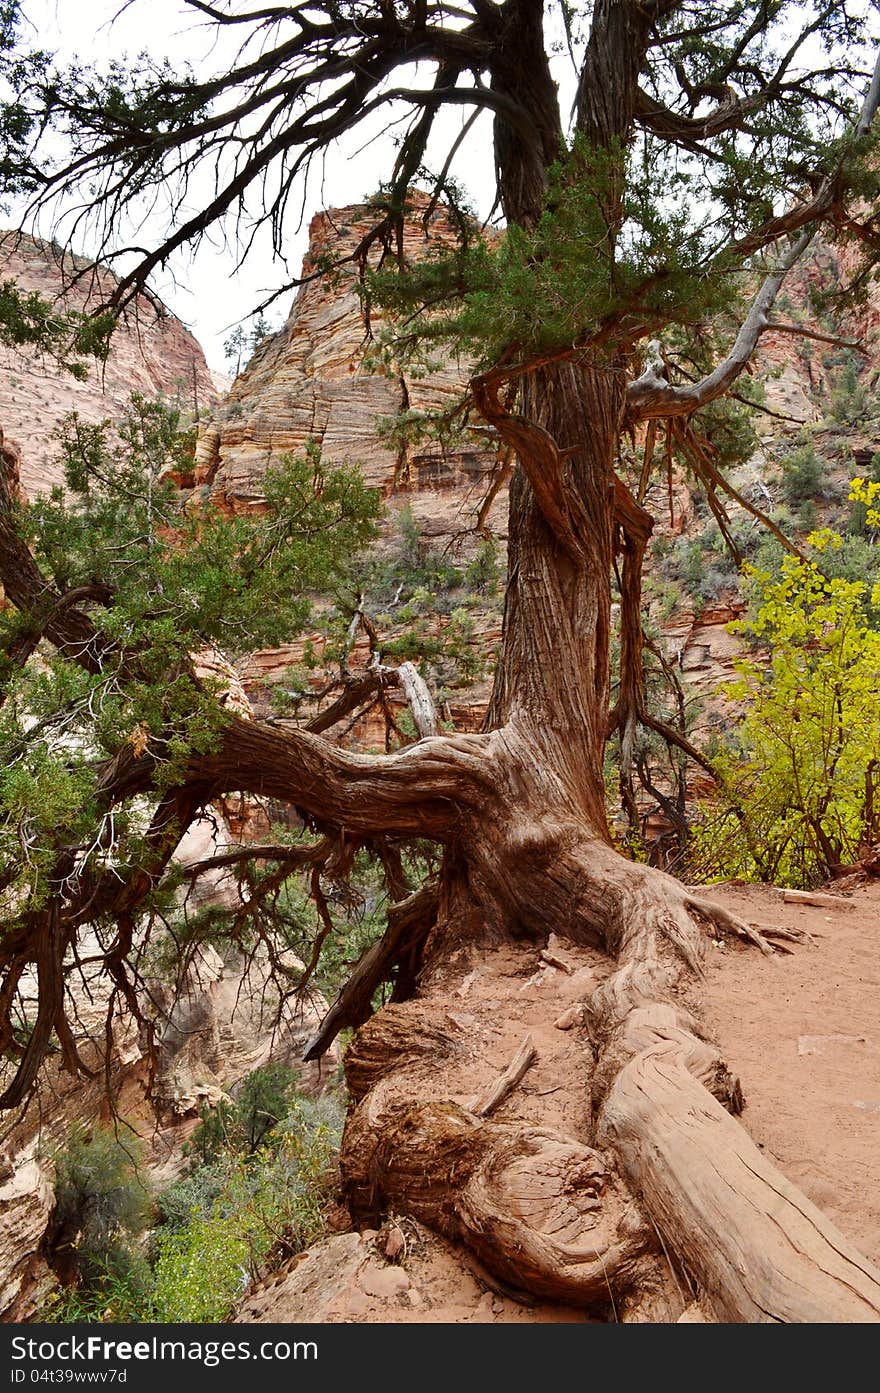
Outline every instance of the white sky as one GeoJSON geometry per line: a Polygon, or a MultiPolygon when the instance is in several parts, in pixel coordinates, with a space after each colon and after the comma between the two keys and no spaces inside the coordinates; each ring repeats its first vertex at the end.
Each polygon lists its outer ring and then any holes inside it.
{"type": "MultiPolygon", "coordinates": [[[[347,146],[330,154],[305,191],[302,228],[297,228],[299,204],[292,205],[285,243],[288,268],[274,260],[267,231],[258,237],[244,266],[237,272],[233,253],[224,246],[221,232],[209,234],[195,254],[181,253],[151,283],[163,300],[198,337],[213,368],[228,371],[222,346],[236,324],[248,316],[257,303],[300,272],[310,218],[322,208],[356,203],[373,193],[389,171],[393,154],[387,130],[395,109],[389,106],[375,116],[372,126],[348,138],[347,146]]],[[[135,0],[119,14],[125,0],[24,0],[24,11],[33,28],[23,39],[56,53],[62,65],[76,57],[101,66],[113,58],[135,58],[144,50],[182,65],[187,60],[199,74],[207,76],[231,64],[239,38],[234,30],[218,31],[179,0],[135,0]]],[[[491,144],[491,118],[485,113],[464,141],[451,172],[468,189],[478,214],[486,217],[494,190],[491,144]]],[[[429,151],[429,161],[437,168],[471,110],[465,106],[449,108],[436,122],[436,141],[429,151]]],[[[168,227],[162,218],[153,215],[119,230],[119,245],[155,242],[168,227]]],[[[563,111],[570,104],[573,84],[570,60],[564,55],[554,59],[554,73],[562,90],[563,111]]],[[[269,311],[270,322],[280,322],[289,309],[293,292],[288,292],[269,311]]],[[[47,217],[36,231],[66,241],[63,221],[59,228],[47,217]]],[[[72,251],[95,256],[97,245],[88,246],[82,231],[71,242],[72,251]]],[[[560,39],[555,7],[550,7],[551,38],[560,39]]],[[[199,187],[191,186],[188,213],[198,208],[199,187]]],[[[409,80],[414,87],[431,79],[412,68],[409,80]]],[[[20,217],[20,205],[2,220],[7,223],[20,217]]]]}
{"type": "MultiPolygon", "coordinates": [[[[327,157],[321,180],[314,176],[306,194],[303,227],[297,232],[298,206],[292,210],[286,249],[290,273],[273,258],[268,236],[259,237],[242,270],[235,271],[235,258],[217,233],[204,241],[195,257],[182,252],[165,273],[157,273],[151,282],[169,308],[196,334],[213,369],[230,370],[222,348],[232,329],[266,295],[300,272],[310,217],[322,208],[357,203],[372,193],[389,170],[390,141],[383,133],[389,123],[389,110],[372,126],[377,142],[360,150],[366,134],[350,139],[347,149],[327,157]]],[[[133,57],[146,50],[155,56],[190,62],[197,72],[216,71],[224,56],[213,32],[200,24],[195,11],[185,9],[178,0],[135,0],[131,7],[118,15],[122,0],[24,0],[25,17],[34,28],[22,38],[56,53],[62,63],[75,57],[101,65],[112,58],[133,57]]],[[[481,214],[489,213],[484,201],[493,185],[490,118],[484,115],[464,145],[452,172],[468,187],[481,214]]],[[[452,108],[444,122],[447,146],[469,114],[468,108],[452,108]]],[[[292,296],[289,292],[268,313],[269,322],[279,322],[288,311],[292,296]]],[[[79,234],[71,249],[87,256],[96,253],[79,234]]],[[[159,220],[146,220],[143,232],[157,237],[162,229],[159,220]]],[[[63,235],[45,218],[37,229],[46,236],[63,235]]],[[[15,220],[19,209],[15,205],[3,222],[15,220]]],[[[232,36],[226,32],[223,36],[232,51],[232,36]]],[[[121,228],[120,244],[128,241],[121,228]]]]}

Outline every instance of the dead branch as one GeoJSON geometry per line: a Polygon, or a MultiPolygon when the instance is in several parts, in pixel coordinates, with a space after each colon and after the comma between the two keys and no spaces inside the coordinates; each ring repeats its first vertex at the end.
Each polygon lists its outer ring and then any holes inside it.
{"type": "Polygon", "coordinates": [[[839,895],[829,894],[812,891],[804,891],[786,888],[783,892],[783,899],[785,903],[837,910],[844,909],[850,909],[854,907],[851,901],[839,895]]]}
{"type": "Polygon", "coordinates": [[[574,501],[565,485],[563,470],[563,456],[553,438],[544,428],[522,416],[509,411],[499,400],[499,391],[505,377],[496,369],[473,378],[471,385],[475,403],[482,416],[494,427],[519,460],[528,478],[542,514],[562,547],[576,558],[581,555],[582,547],[572,509],[574,501]]]}
{"type": "Polygon", "coordinates": [[[436,918],[438,903],[437,886],[427,885],[388,911],[388,928],[382,938],[364,953],[334,1001],[315,1036],[308,1042],[302,1057],[306,1061],[314,1060],[324,1054],[341,1030],[363,1024],[372,1014],[372,999],[379,986],[390,978],[396,964],[406,948],[425,937],[436,918]]]}
{"type": "Polygon", "coordinates": [[[415,664],[407,660],[397,669],[399,682],[407,699],[419,739],[437,736],[439,729],[439,722],[435,706],[429,689],[415,664]]]}
{"type": "Polygon", "coordinates": [[[252,861],[272,861],[283,862],[291,870],[326,859],[329,844],[325,838],[321,842],[304,847],[279,844],[247,844],[230,851],[187,864],[184,869],[185,879],[195,879],[210,871],[252,861]]]}
{"type": "MultiPolygon", "coordinates": [[[[666,381],[657,370],[656,353],[652,355],[644,372],[628,387],[626,415],[629,425],[655,417],[688,415],[720,396],[735,382],[750,361],[759,339],[774,324],[769,315],[786,277],[810,245],[821,221],[831,213],[837,199],[842,167],[840,163],[821,182],[814,196],[805,204],[799,204],[744,239],[733,249],[742,259],[771,242],[797,234],[778,258],[776,265],[763,281],[729,352],[712,371],[696,383],[677,386],[666,381]]],[[[880,104],[880,57],[878,53],[871,82],[852,133],[857,138],[867,134],[880,104]]]]}
{"type": "Polygon", "coordinates": [[[870,359],[872,353],[861,341],[845,339],[795,324],[776,321],[768,321],[765,327],[767,332],[774,332],[788,334],[802,337],[855,351],[870,359]]]}
{"type": "Polygon", "coordinates": [[[527,1035],[503,1073],[499,1076],[468,1104],[468,1111],[481,1118],[489,1117],[516,1087],[537,1058],[537,1052],[531,1035],[527,1035]]]}

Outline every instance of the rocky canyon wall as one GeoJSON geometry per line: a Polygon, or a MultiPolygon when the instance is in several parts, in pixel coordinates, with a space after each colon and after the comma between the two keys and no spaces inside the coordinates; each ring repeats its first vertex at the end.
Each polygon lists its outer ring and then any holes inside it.
{"type": "MultiPolygon", "coordinates": [[[[491,444],[473,435],[470,447],[450,452],[435,444],[411,446],[389,442],[381,424],[398,411],[449,405],[466,387],[469,364],[450,360],[423,377],[373,366],[354,265],[343,266],[331,276],[315,274],[323,258],[349,254],[363,238],[376,214],[367,204],[326,211],[313,218],[303,276],[315,275],[298,291],[284,326],[262,343],[210,420],[201,425],[195,483],[232,512],[260,506],[265,470],[274,459],[316,441],[328,463],[358,463],[368,483],[380,489],[387,501],[384,543],[389,546],[401,508],[408,508],[426,545],[467,560],[480,542],[473,526],[497,461],[491,444]]],[[[839,458],[836,434],[821,431],[834,379],[827,344],[778,332],[765,336],[756,370],[764,385],[766,411],[758,417],[758,449],[733,480],[746,497],[770,513],[783,501],[773,479],[780,453],[804,426],[815,432],[819,452],[825,450],[842,480],[876,448],[870,435],[853,431],[851,455],[839,458]]],[[[725,626],[742,611],[734,567],[716,581],[712,595],[680,593],[672,606],[652,603],[652,614],[668,656],[687,684],[706,702],[705,727],[721,718],[710,694],[731,674],[739,646],[725,626]]],[[[657,518],[655,537],[683,545],[704,532],[706,524],[686,478],[678,476],[669,492],[662,478],[648,501],[657,518]]],[[[806,318],[810,289],[835,283],[840,254],[823,244],[791,279],[779,318],[806,318]]],[[[426,196],[416,195],[404,239],[405,257],[415,261],[454,235],[442,206],[425,219],[426,196]]],[[[280,679],[288,665],[301,660],[303,642],[254,656],[243,673],[253,699],[260,704],[260,681],[280,679]]],[[[474,643],[488,667],[500,634],[500,602],[480,605],[476,596],[474,643]]],[[[457,693],[448,710],[464,730],[478,728],[489,685],[484,679],[457,693]]],[[[837,332],[864,339],[875,359],[880,317],[873,301],[858,315],[837,332]]],[[[483,521],[499,542],[502,567],[507,524],[507,497],[503,485],[483,521]]],[[[352,738],[378,745],[383,731],[380,722],[355,729],[352,738]]],[[[323,640],[317,632],[306,639],[320,652],[323,640]]],[[[732,503],[731,516],[746,515],[732,503]]]]}
{"type": "MultiPolygon", "coordinates": [[[[158,310],[145,296],[136,298],[113,337],[107,363],[89,365],[87,378],[81,382],[44,355],[0,346],[0,428],[21,449],[21,483],[28,496],[47,491],[61,479],[53,435],[63,417],[75,410],[89,423],[119,416],[132,390],[152,399],[161,395],[193,417],[214,407],[220,397],[200,344],[175,316],[158,310]]],[[[116,281],[111,272],[48,243],[16,231],[0,232],[0,280],[13,280],[21,291],[38,291],[48,302],[77,310],[99,305],[116,281]]]]}

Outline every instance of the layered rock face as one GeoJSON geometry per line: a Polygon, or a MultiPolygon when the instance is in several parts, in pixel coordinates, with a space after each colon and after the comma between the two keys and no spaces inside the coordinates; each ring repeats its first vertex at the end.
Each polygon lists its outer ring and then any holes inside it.
{"type": "MultiPolygon", "coordinates": [[[[467,380],[468,364],[448,362],[424,378],[380,371],[365,361],[370,346],[354,266],[346,265],[330,276],[321,276],[300,287],[284,328],[263,342],[210,424],[201,431],[197,455],[197,482],[209,485],[215,498],[234,512],[260,503],[266,466],[285,452],[298,453],[311,439],[320,444],[323,458],[330,464],[359,463],[367,483],[387,493],[403,489],[430,489],[463,480],[478,484],[492,467],[493,452],[476,448],[445,454],[439,447],[407,452],[382,440],[379,425],[404,409],[435,409],[453,403],[467,380]]],[[[324,212],[313,218],[303,276],[312,276],[324,255],[344,256],[354,251],[376,218],[375,210],[363,205],[324,212]]],[[[425,257],[433,246],[449,244],[455,236],[446,210],[438,206],[424,222],[428,197],[413,193],[413,216],[406,225],[403,254],[412,262],[425,257]]],[[[373,314],[372,328],[381,321],[373,314]]]]}
{"type": "MultiPolygon", "coordinates": [[[[380,489],[388,504],[382,533],[386,548],[395,536],[400,509],[407,507],[426,545],[450,550],[461,564],[472,556],[481,538],[472,530],[496,464],[495,449],[477,438],[453,451],[427,441],[415,446],[388,442],[382,424],[403,410],[441,410],[453,404],[465,390],[471,367],[466,361],[446,361],[421,378],[405,370],[383,370],[370,362],[370,344],[354,265],[344,265],[331,276],[318,276],[300,287],[283,328],[262,343],[210,420],[201,422],[196,453],[195,483],[226,511],[239,512],[261,507],[266,469],[285,454],[301,452],[311,440],[319,446],[324,463],[358,465],[368,485],[380,489]]],[[[350,255],[373,225],[376,214],[367,204],[319,213],[312,221],[303,277],[312,276],[324,257],[350,255]]],[[[440,205],[427,216],[428,195],[411,194],[413,213],[405,228],[403,251],[414,262],[455,239],[448,211],[440,205]]],[[[307,643],[320,654],[324,636],[315,632],[281,649],[256,654],[244,665],[243,679],[256,708],[261,709],[261,683],[281,678],[286,668],[299,663],[307,643]]],[[[479,730],[489,690],[486,679],[463,691],[443,714],[460,729],[479,730]]],[[[475,644],[487,659],[500,638],[500,606],[489,604],[474,611],[475,644]]],[[[381,749],[386,727],[375,711],[345,735],[348,742],[381,749]]],[[[506,538],[507,496],[503,486],[484,520],[503,547],[506,538]]],[[[369,655],[362,642],[351,656],[355,667],[369,655]]],[[[373,310],[370,330],[377,333],[382,318],[373,310]]],[[[404,700],[392,692],[388,702],[397,708],[404,700]]]]}
{"type": "MultiPolygon", "coordinates": [[[[194,417],[216,405],[219,395],[199,343],[177,319],[168,313],[160,314],[146,297],[137,297],[114,336],[106,365],[90,365],[87,378],[80,382],[45,356],[0,347],[0,425],[8,438],[14,440],[22,452],[21,483],[28,497],[48,490],[61,480],[53,434],[63,417],[74,410],[90,423],[118,416],[133,390],[151,399],[161,395],[194,417]]],[[[54,245],[14,231],[0,233],[0,280],[13,280],[22,291],[37,291],[51,303],[61,302],[74,310],[100,305],[116,281],[111,272],[61,250],[54,245]]]]}

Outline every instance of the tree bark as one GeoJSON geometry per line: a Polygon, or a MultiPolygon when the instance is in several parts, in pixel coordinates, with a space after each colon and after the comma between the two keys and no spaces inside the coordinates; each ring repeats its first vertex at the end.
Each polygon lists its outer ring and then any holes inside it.
{"type": "MultiPolygon", "coordinates": [[[[432,838],[447,848],[435,921],[427,930],[420,903],[401,906],[382,945],[368,955],[310,1052],[319,1048],[339,1022],[363,1019],[375,988],[398,964],[402,943],[417,947],[397,997],[360,1027],[347,1053],[346,1072],[353,1101],[339,1163],[354,1217],[374,1223],[387,1211],[408,1213],[469,1246],[488,1268],[515,1288],[614,1315],[641,1288],[663,1283],[664,1258],[687,1276],[719,1320],[880,1320],[880,1275],[750,1144],[733,1117],[743,1109],[742,1091],[695,1016],[681,1005],[683,986],[699,978],[703,949],[700,917],[769,949],[762,937],[661,872],[624,860],[614,849],[606,821],[603,764],[609,717],[610,582],[616,531],[629,520],[628,619],[635,624],[644,542],[613,472],[628,399],[623,342],[617,350],[576,352],[521,376],[518,403],[502,402],[503,364],[472,384],[476,406],[518,458],[510,489],[509,570],[501,650],[485,730],[480,736],[435,736],[426,713],[424,739],[384,759],[337,750],[315,733],[283,731],[230,717],[212,755],[195,758],[186,780],[204,798],[232,788],[281,797],[336,833],[432,838]],[[510,975],[510,944],[531,939],[541,946],[552,932],[602,962],[601,981],[583,994],[589,1033],[577,1071],[557,1083],[569,1095],[568,1128],[536,1122],[515,1086],[490,1117],[478,1115],[498,1072],[486,1059],[486,1022],[466,1010],[466,982],[478,968],[493,985],[499,1010],[514,1012],[518,983],[510,975]]],[[[544,0],[508,0],[485,9],[496,157],[501,202],[507,221],[532,229],[543,212],[550,166],[563,155],[562,126],[543,36],[544,0]]],[[[653,26],[678,0],[597,0],[577,100],[577,133],[608,166],[603,253],[610,263],[622,214],[623,154],[639,102],[638,78],[653,26]]],[[[727,362],[695,388],[672,389],[649,372],[628,388],[630,420],[686,413],[727,388],[752,351],[784,273],[767,285],[727,362]]],[[[43,588],[38,631],[79,662],[92,651],[93,631],[43,588]]],[[[106,774],[119,801],[152,787],[152,761],[128,752],[106,774]]],[[[630,628],[628,677],[617,715],[629,736],[639,695],[638,645],[630,628]]],[[[0,570],[15,568],[14,536],[0,528],[0,570]]],[[[41,584],[20,558],[28,597],[41,584]]],[[[803,225],[788,218],[770,233],[803,225]]]]}

